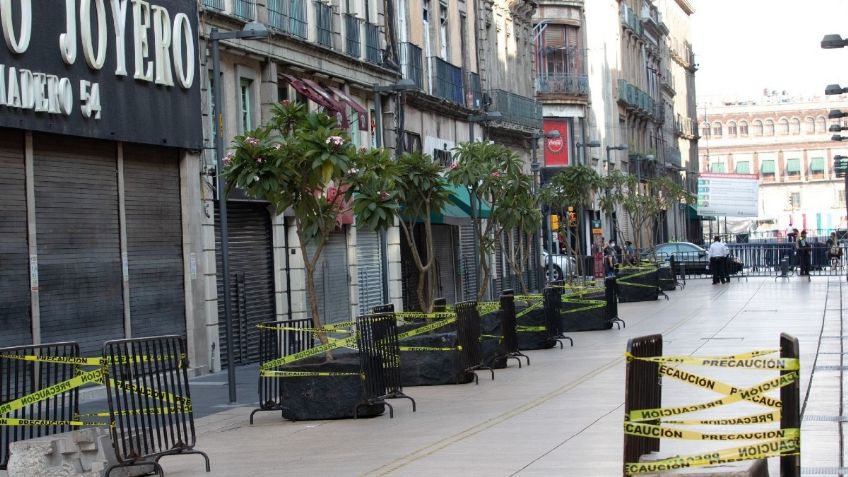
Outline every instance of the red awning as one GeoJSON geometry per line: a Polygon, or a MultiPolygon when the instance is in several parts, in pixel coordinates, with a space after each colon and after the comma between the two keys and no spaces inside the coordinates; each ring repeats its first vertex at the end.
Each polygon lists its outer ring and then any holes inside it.
{"type": "Polygon", "coordinates": [[[328,89],[334,93],[336,97],[348,104],[357,113],[358,121],[358,128],[362,131],[368,131],[368,114],[367,109],[360,104],[344,92],[334,87],[328,87],[328,89]]]}
{"type": "Polygon", "coordinates": [[[281,74],[291,85],[296,90],[304,96],[330,112],[335,113],[339,118],[339,124],[344,129],[349,128],[349,122],[346,117],[345,107],[336,101],[316,83],[307,79],[301,80],[287,74],[281,74]]]}

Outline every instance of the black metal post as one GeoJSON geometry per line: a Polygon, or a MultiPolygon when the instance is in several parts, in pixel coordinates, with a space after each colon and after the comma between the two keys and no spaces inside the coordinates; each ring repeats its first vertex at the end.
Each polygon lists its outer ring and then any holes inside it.
{"type": "Polygon", "coordinates": [[[227,343],[226,353],[229,395],[231,405],[237,401],[235,381],[235,373],[233,355],[233,345],[232,308],[229,284],[229,264],[227,206],[225,190],[225,182],[223,178],[223,116],[220,103],[221,93],[221,83],[219,40],[216,36],[218,29],[213,27],[210,34],[213,68],[213,114],[215,126],[215,150],[217,169],[217,184],[218,202],[220,217],[220,227],[222,262],[224,304],[225,332],[227,343]]]}

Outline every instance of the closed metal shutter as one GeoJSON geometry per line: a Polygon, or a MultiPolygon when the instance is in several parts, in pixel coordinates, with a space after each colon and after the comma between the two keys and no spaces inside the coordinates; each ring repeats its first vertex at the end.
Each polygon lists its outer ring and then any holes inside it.
{"type": "Polygon", "coordinates": [[[122,272],[120,247],[116,147],[114,143],[44,134],[34,134],[34,177],[40,299],[41,334],[43,342],[78,340],[83,355],[99,355],[105,340],[124,338],[122,272]]]}
{"type": "Polygon", "coordinates": [[[469,223],[460,226],[459,234],[460,254],[460,268],[463,300],[467,301],[476,299],[477,291],[477,282],[475,262],[475,247],[476,239],[473,224],[469,223]]]}
{"type": "Polygon", "coordinates": [[[402,289],[403,309],[407,311],[420,311],[421,307],[419,306],[417,294],[418,278],[418,270],[414,262],[409,242],[402,230],[401,232],[401,261],[402,289]]]}
{"type": "MultiPolygon", "coordinates": [[[[335,232],[330,234],[327,242],[323,249],[315,270],[314,278],[319,312],[322,323],[333,323],[351,320],[350,311],[350,292],[349,288],[346,234],[342,232],[335,232]]],[[[314,245],[309,245],[310,254],[314,253],[314,245]]],[[[308,316],[311,317],[310,308],[307,301],[307,308],[308,316]]]]}
{"type": "Polygon", "coordinates": [[[2,215],[0,222],[0,327],[3,331],[0,335],[0,347],[32,344],[31,325],[27,227],[27,217],[23,134],[14,130],[0,129],[0,168],[4,171],[0,175],[0,188],[3,192],[0,196],[0,208],[2,215]]]}
{"type": "MultiPolygon", "coordinates": [[[[265,204],[228,202],[228,221],[231,311],[234,344],[233,349],[234,361],[236,365],[252,363],[259,360],[257,326],[260,322],[275,320],[274,278],[271,219],[265,204]]],[[[222,367],[228,366],[226,355],[227,348],[223,286],[223,268],[221,255],[220,214],[216,207],[216,256],[220,352],[222,367]]]]}
{"type": "Polygon", "coordinates": [[[172,149],[137,145],[124,145],[124,171],[125,209],[132,336],[137,337],[170,334],[185,335],[185,301],[181,214],[179,156],[178,152],[172,149]]]}
{"type": "Polygon", "coordinates": [[[445,298],[449,304],[456,303],[456,275],[453,230],[453,227],[448,225],[433,225],[433,245],[436,262],[438,282],[434,294],[434,298],[445,298]]]}
{"type": "Polygon", "coordinates": [[[359,293],[359,314],[368,314],[373,307],[383,304],[383,258],[380,233],[357,228],[357,254],[359,293]]]}

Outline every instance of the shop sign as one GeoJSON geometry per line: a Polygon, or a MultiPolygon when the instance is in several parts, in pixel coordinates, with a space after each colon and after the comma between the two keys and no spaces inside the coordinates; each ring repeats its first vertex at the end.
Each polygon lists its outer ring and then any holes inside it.
{"type": "Polygon", "coordinates": [[[197,38],[197,1],[186,0],[0,0],[0,126],[78,136],[200,149],[202,140],[197,38]]]}

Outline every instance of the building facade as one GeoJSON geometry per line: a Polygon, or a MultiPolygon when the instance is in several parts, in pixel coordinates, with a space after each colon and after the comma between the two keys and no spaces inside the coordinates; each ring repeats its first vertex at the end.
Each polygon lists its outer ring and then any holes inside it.
{"type": "Polygon", "coordinates": [[[827,120],[830,109],[848,110],[848,102],[845,97],[799,99],[773,93],[755,101],[736,101],[725,104],[705,104],[701,106],[699,119],[703,138],[700,145],[701,172],[751,174],[760,174],[759,191],[758,218],[730,220],[735,227],[731,232],[752,234],[760,238],[783,237],[789,228],[806,229],[814,236],[826,236],[833,230],[846,228],[845,192],[844,179],[837,178],[833,169],[833,156],[848,154],[848,148],[830,139],[833,133],[828,132],[830,124],[846,125],[845,120],[827,120]]]}

